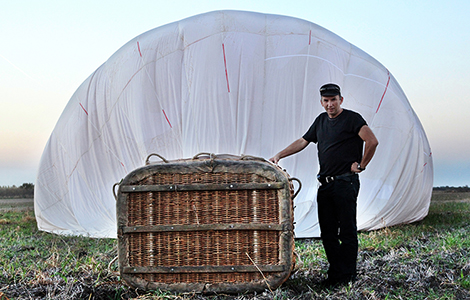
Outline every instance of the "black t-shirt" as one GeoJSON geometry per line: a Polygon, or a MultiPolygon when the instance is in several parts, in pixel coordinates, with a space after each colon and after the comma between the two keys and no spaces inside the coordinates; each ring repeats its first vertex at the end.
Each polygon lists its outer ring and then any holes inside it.
{"type": "Polygon", "coordinates": [[[303,138],[309,142],[317,143],[319,163],[320,163],[320,176],[332,176],[344,174],[350,171],[352,163],[361,161],[363,150],[363,141],[358,134],[363,125],[368,125],[359,113],[344,109],[337,117],[332,119],[324,112],[317,117],[303,138]]]}

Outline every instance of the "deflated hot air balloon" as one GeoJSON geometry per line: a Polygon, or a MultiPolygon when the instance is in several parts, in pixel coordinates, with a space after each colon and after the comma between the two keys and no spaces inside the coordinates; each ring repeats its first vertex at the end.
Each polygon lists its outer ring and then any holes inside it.
{"type": "MultiPolygon", "coordinates": [[[[168,159],[187,158],[201,152],[255,156],[268,158],[305,133],[317,115],[323,111],[318,90],[323,83],[334,82],[341,86],[344,99],[342,107],[360,112],[381,143],[366,172],[360,174],[361,188],[358,200],[358,228],[367,230],[420,220],[427,215],[432,190],[433,174],[431,151],[424,130],[400,86],[389,71],[372,57],[333,33],[311,22],[291,17],[239,11],[217,11],[195,16],[151,30],[138,36],[123,46],[82,83],[69,101],[49,139],[41,159],[35,190],[35,213],[39,229],[55,233],[101,237],[117,237],[116,210],[112,187],[134,169],[141,167],[149,154],[157,153],[168,159]]],[[[317,219],[316,204],[318,162],[315,144],[300,153],[282,160],[281,164],[289,173],[302,181],[303,188],[295,200],[295,237],[318,237],[320,233],[317,219]]]]}

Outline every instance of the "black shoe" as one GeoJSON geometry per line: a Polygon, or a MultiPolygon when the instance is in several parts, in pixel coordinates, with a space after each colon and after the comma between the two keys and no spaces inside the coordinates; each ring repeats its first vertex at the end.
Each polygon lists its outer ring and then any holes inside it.
{"type": "Polygon", "coordinates": [[[349,275],[351,276],[346,276],[338,278],[330,278],[330,277],[320,282],[320,286],[323,288],[333,288],[348,284],[357,280],[357,276],[355,275],[349,275]]]}
{"type": "Polygon", "coordinates": [[[338,284],[348,284],[353,282],[357,280],[357,276],[355,275],[349,275],[347,276],[342,277],[338,280],[338,284]]]}
{"type": "Polygon", "coordinates": [[[320,282],[320,286],[323,288],[333,288],[339,284],[340,282],[340,280],[338,279],[328,278],[320,282]]]}

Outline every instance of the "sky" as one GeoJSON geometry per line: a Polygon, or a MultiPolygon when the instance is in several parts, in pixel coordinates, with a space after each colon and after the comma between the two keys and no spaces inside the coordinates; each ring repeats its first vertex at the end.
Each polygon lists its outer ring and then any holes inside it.
{"type": "Polygon", "coordinates": [[[135,37],[151,29],[195,15],[216,10],[240,10],[291,16],[315,23],[333,32],[372,56],[389,70],[401,86],[424,128],[431,146],[434,166],[434,186],[464,186],[470,184],[470,101],[466,87],[470,85],[470,17],[470,1],[462,0],[420,0],[320,1],[314,0],[296,1],[258,0],[238,1],[212,0],[132,1],[102,0],[98,1],[0,0],[0,135],[0,186],[20,185],[24,183],[35,183],[40,158],[49,137],[63,110],[73,94],[83,81],[122,46],[135,37]]]}

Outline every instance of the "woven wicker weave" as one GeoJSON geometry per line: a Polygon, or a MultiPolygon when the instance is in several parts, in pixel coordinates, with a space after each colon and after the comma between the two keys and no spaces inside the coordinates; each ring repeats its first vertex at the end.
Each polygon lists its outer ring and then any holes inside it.
{"type": "Polygon", "coordinates": [[[123,280],[133,287],[144,289],[157,289],[181,292],[217,292],[236,293],[277,288],[288,278],[294,265],[293,250],[294,245],[292,200],[293,192],[291,180],[286,173],[263,159],[247,157],[211,155],[160,163],[151,163],[132,172],[120,183],[117,198],[118,235],[120,271],[123,280]]]}

